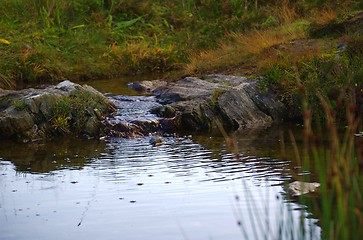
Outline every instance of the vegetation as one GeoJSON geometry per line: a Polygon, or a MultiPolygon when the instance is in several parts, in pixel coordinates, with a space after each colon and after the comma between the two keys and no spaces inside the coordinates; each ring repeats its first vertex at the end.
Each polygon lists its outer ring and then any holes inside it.
{"type": "MultiPolygon", "coordinates": [[[[291,56],[285,55],[281,55],[265,72],[265,78],[261,83],[261,87],[270,86],[274,88],[280,94],[282,99],[291,111],[289,111],[290,117],[295,118],[300,118],[303,112],[302,105],[302,99],[306,97],[308,106],[312,109],[312,117],[314,121],[324,120],[326,116],[324,112],[318,95],[322,95],[328,99],[335,112],[336,118],[341,122],[345,121],[346,114],[345,107],[350,96],[349,92],[353,92],[357,96],[358,106],[362,103],[361,95],[363,91],[363,70],[362,66],[363,62],[363,38],[352,39],[344,45],[345,50],[343,51],[336,49],[330,52],[316,54],[316,56],[301,57],[297,59],[291,56]]],[[[362,112],[362,108],[358,107],[357,112],[362,112]]]]}
{"type": "Polygon", "coordinates": [[[18,0],[3,0],[0,9],[1,18],[0,23],[0,88],[14,88],[17,82],[59,81],[68,78],[74,80],[83,80],[99,78],[109,78],[126,74],[142,74],[152,72],[163,72],[179,69],[186,69],[180,74],[195,74],[225,69],[245,63],[246,59],[257,57],[263,50],[275,45],[306,37],[306,30],[312,23],[316,24],[315,30],[324,25],[344,16],[352,9],[362,9],[360,1],[344,1],[340,0],[330,1],[319,0],[299,1],[279,1],[271,0],[262,2],[253,0],[185,0],[181,1],[107,0],[38,0],[34,1],[18,0]]]}
{"type": "MultiPolygon", "coordinates": [[[[183,0],[179,1],[161,0],[150,1],[142,0],[2,0],[0,6],[0,88],[15,88],[17,82],[59,81],[64,79],[81,80],[113,77],[128,74],[141,74],[179,70],[178,75],[201,75],[205,73],[219,72],[243,75],[262,75],[261,90],[272,87],[289,108],[290,117],[303,121],[306,129],[306,147],[303,155],[308,165],[317,175],[317,179],[321,185],[321,195],[315,207],[323,229],[323,237],[327,239],[357,239],[362,236],[363,214],[362,204],[363,168],[362,143],[357,145],[354,133],[362,131],[363,93],[363,73],[362,0],[268,0],[264,1],[250,0],[183,0]],[[329,133],[329,148],[319,149],[311,125],[325,124],[329,133]],[[338,122],[343,122],[347,132],[341,136],[338,122]]],[[[86,124],[84,116],[97,107],[97,100],[84,96],[70,96],[59,101],[54,109],[50,120],[54,128],[61,133],[80,130],[86,124]]],[[[218,88],[213,95],[211,102],[215,107],[224,90],[218,88]]],[[[14,102],[14,108],[19,111],[24,110],[26,106],[23,102],[14,102]]]]}
{"type": "Polygon", "coordinates": [[[20,111],[28,109],[29,106],[27,104],[24,100],[15,100],[13,103],[14,109],[18,111],[20,111]]]}
{"type": "Polygon", "coordinates": [[[211,100],[211,105],[215,107],[219,107],[218,98],[226,92],[226,91],[227,90],[223,89],[217,88],[219,89],[216,89],[213,93],[211,100]]]}
{"type": "Polygon", "coordinates": [[[310,176],[299,173],[294,174],[296,178],[303,178],[303,181],[317,181],[321,184],[320,188],[319,197],[313,200],[304,198],[299,198],[303,203],[310,205],[313,212],[319,220],[319,225],[323,228],[322,235],[322,239],[359,239],[363,234],[363,229],[361,228],[363,221],[363,205],[361,204],[363,199],[363,165],[362,138],[357,136],[357,132],[361,127],[363,122],[362,115],[357,115],[356,109],[357,105],[354,91],[350,91],[346,114],[348,125],[345,131],[341,131],[336,121],[333,106],[330,105],[328,100],[321,95],[318,96],[323,106],[326,117],[326,127],[324,133],[321,130],[313,131],[310,114],[311,110],[307,106],[307,101],[304,100],[305,109],[304,130],[305,146],[302,153],[297,153],[298,159],[302,160],[304,168],[301,171],[307,170],[313,173],[314,179],[310,176]],[[301,155],[304,159],[299,159],[301,155]]]}
{"type": "Polygon", "coordinates": [[[76,92],[68,96],[64,96],[58,101],[57,101],[50,114],[49,119],[54,130],[61,135],[72,132],[76,133],[80,133],[86,126],[87,122],[93,114],[94,109],[98,109],[102,113],[104,110],[103,99],[92,96],[88,93],[82,93],[76,92]]]}

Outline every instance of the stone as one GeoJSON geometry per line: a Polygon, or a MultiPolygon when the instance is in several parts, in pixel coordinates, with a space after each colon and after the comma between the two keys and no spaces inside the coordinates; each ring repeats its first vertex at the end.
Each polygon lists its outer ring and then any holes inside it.
{"type": "Polygon", "coordinates": [[[95,89],[87,85],[82,86],[67,80],[55,86],[50,86],[44,89],[36,89],[30,88],[17,91],[0,91],[0,139],[12,138],[20,142],[28,142],[42,140],[48,137],[53,137],[61,133],[57,129],[64,129],[65,126],[54,126],[61,124],[74,124],[66,127],[74,128],[69,131],[62,131],[62,135],[68,133],[73,134],[77,133],[94,136],[99,134],[104,126],[103,122],[104,116],[108,115],[114,112],[116,108],[112,102],[95,89]],[[63,101],[65,106],[59,106],[58,112],[69,111],[69,116],[56,116],[55,108],[60,101],[63,101]],[[92,109],[87,104],[88,100],[99,107],[92,109]],[[81,107],[84,112],[83,116],[75,109],[81,107]],[[78,106],[85,100],[85,105],[78,106]],[[78,123],[85,124],[81,126],[76,126],[78,123]],[[73,99],[81,98],[77,101],[73,99]]]}
{"type": "Polygon", "coordinates": [[[220,124],[226,129],[232,129],[233,130],[251,128],[263,128],[270,127],[272,124],[282,122],[285,118],[287,110],[276,94],[270,90],[265,93],[261,92],[258,86],[259,79],[252,79],[244,77],[213,74],[205,76],[201,78],[191,77],[187,77],[176,82],[171,82],[167,85],[154,90],[154,94],[162,105],[152,110],[161,117],[174,117],[176,128],[183,130],[209,130],[218,129],[220,124]]]}
{"type": "Polygon", "coordinates": [[[156,80],[150,81],[144,80],[146,81],[142,81],[130,82],[126,85],[130,88],[134,89],[135,91],[147,93],[152,93],[155,89],[166,86],[167,85],[167,81],[160,80],[156,80]]]}
{"type": "Polygon", "coordinates": [[[288,185],[288,191],[291,195],[292,196],[297,197],[295,196],[300,196],[306,194],[316,192],[319,187],[320,187],[320,183],[315,182],[311,183],[298,181],[294,181],[288,185]]]}

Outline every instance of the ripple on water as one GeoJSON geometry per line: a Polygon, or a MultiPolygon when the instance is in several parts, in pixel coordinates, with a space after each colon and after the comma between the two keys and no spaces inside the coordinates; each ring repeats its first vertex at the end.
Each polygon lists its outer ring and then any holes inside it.
{"type": "MultiPolygon", "coordinates": [[[[69,171],[72,167],[52,171],[51,174],[40,174],[28,173],[23,176],[17,175],[15,167],[8,161],[0,161],[0,173],[7,174],[5,178],[0,178],[1,194],[0,203],[9,220],[5,224],[5,234],[19,233],[17,239],[28,239],[19,230],[26,226],[28,234],[40,237],[32,230],[32,226],[44,226],[47,232],[38,229],[44,239],[52,237],[48,232],[54,232],[54,239],[81,238],[100,238],[109,235],[111,239],[117,239],[121,231],[123,235],[135,239],[175,239],[180,233],[180,226],[187,231],[188,239],[207,239],[211,236],[215,239],[243,239],[237,221],[244,223],[249,222],[246,212],[250,203],[255,202],[254,210],[263,208],[266,202],[274,206],[279,203],[275,196],[282,190],[276,185],[291,177],[288,170],[290,162],[266,157],[260,157],[241,153],[238,159],[224,148],[217,152],[206,148],[188,138],[165,137],[163,146],[154,147],[149,143],[150,137],[133,139],[110,138],[106,140],[96,154],[84,161],[83,167],[73,171],[69,171]],[[25,210],[14,213],[13,209],[32,209],[28,216],[37,216],[27,218],[22,215],[25,210]],[[233,211],[238,202],[240,210],[233,211]],[[238,200],[234,200],[237,194],[238,200]],[[101,233],[99,229],[106,233],[101,233]]],[[[277,206],[270,212],[281,215],[277,206]]],[[[305,209],[296,207],[297,211],[305,211],[305,209]]]]}
{"type": "Polygon", "coordinates": [[[98,170],[100,175],[111,181],[121,181],[126,179],[132,175],[152,175],[156,173],[164,173],[172,174],[178,178],[188,178],[191,176],[198,181],[227,181],[245,178],[252,178],[259,181],[283,182],[291,177],[289,173],[289,161],[283,161],[266,157],[262,157],[250,156],[242,154],[237,160],[234,154],[230,153],[225,153],[220,156],[214,157],[212,151],[204,148],[200,145],[187,138],[182,138],[175,142],[175,137],[167,137],[164,139],[165,143],[158,147],[151,146],[149,142],[150,137],[134,139],[120,139],[116,138],[108,140],[104,151],[100,156],[89,163],[88,167],[98,170]]]}

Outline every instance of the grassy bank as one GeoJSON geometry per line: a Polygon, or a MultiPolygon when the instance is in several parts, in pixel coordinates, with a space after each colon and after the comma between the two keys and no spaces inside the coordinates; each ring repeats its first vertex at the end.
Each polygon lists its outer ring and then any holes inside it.
{"type": "Polygon", "coordinates": [[[191,52],[211,48],[215,45],[216,39],[223,37],[224,33],[233,29],[239,30],[239,21],[242,16],[234,17],[234,9],[222,1],[148,1],[130,0],[126,1],[114,0],[77,0],[73,1],[59,0],[38,0],[34,1],[18,0],[3,0],[0,6],[0,30],[0,53],[2,57],[0,64],[0,87],[10,88],[14,86],[16,81],[56,81],[66,78],[77,80],[82,80],[96,78],[109,78],[126,74],[140,74],[159,71],[163,72],[178,68],[188,60],[188,56],[191,52]]]}
{"type": "Polygon", "coordinates": [[[339,9],[339,14],[344,15],[352,9],[360,9],[359,1],[282,1],[269,1],[215,0],[151,1],[129,0],[125,1],[117,0],[38,0],[34,1],[18,0],[3,0],[0,5],[0,56],[0,88],[14,88],[17,82],[27,82],[58,81],[67,78],[73,80],[83,80],[101,78],[109,78],[129,74],[133,75],[153,72],[166,72],[177,69],[182,70],[181,74],[196,74],[229,68],[244,63],[243,59],[258,56],[264,49],[277,44],[306,37],[306,28],[314,17],[321,22],[320,13],[322,9],[330,9],[333,14],[326,10],[324,19],[334,18],[334,9],[339,9]],[[230,53],[243,53],[241,57],[237,55],[230,53]],[[216,56],[226,56],[218,60],[216,56]]]}

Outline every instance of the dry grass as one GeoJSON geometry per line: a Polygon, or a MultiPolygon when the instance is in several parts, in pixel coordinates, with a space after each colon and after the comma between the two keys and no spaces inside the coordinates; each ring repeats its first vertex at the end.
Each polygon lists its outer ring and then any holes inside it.
{"type": "Polygon", "coordinates": [[[114,58],[119,62],[119,64],[125,68],[124,70],[130,72],[142,72],[146,70],[151,72],[160,71],[165,71],[170,69],[175,66],[174,62],[176,51],[173,45],[160,46],[156,40],[156,43],[151,43],[143,40],[141,41],[131,42],[124,46],[120,46],[114,45],[111,46],[111,53],[114,58]]]}
{"type": "Polygon", "coordinates": [[[322,11],[314,13],[312,16],[310,20],[313,23],[319,26],[322,26],[330,23],[336,19],[338,15],[336,11],[332,9],[328,8],[327,8],[322,11]]]}
{"type": "Polygon", "coordinates": [[[247,33],[232,33],[226,38],[230,41],[220,43],[217,49],[209,51],[205,51],[195,55],[190,56],[190,63],[185,66],[186,74],[190,74],[203,73],[209,71],[213,71],[230,66],[234,66],[242,64],[250,58],[259,54],[264,50],[276,45],[285,43],[293,40],[305,38],[305,33],[304,24],[289,24],[281,27],[263,30],[253,30],[247,33]]]}
{"type": "Polygon", "coordinates": [[[282,0],[280,4],[272,6],[271,5],[271,9],[272,15],[276,17],[280,24],[290,23],[300,18],[300,17],[296,11],[296,9],[290,5],[290,1],[288,0],[282,0]]]}
{"type": "Polygon", "coordinates": [[[334,40],[305,39],[304,39],[303,40],[299,40],[280,46],[277,48],[269,49],[263,53],[263,54],[256,62],[256,66],[260,72],[264,72],[271,68],[275,65],[283,66],[287,68],[290,66],[295,65],[301,62],[307,61],[315,57],[321,57],[328,53],[332,52],[336,45],[336,41],[334,40]]]}
{"type": "Polygon", "coordinates": [[[13,89],[15,86],[14,80],[13,82],[9,77],[5,75],[0,73],[0,88],[7,89],[13,89]]]}

